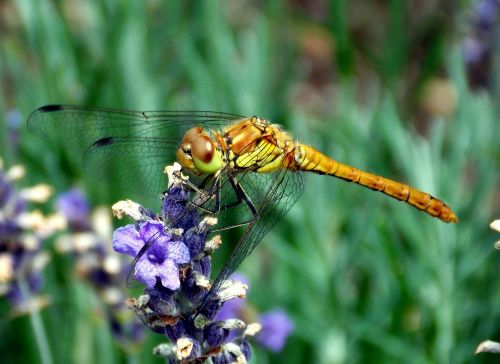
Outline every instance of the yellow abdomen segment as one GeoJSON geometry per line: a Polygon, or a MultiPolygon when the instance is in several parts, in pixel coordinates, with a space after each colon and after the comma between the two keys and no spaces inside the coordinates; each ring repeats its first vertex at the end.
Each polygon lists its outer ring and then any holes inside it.
{"type": "Polygon", "coordinates": [[[381,192],[398,200],[403,201],[428,214],[438,218],[445,222],[457,223],[458,219],[449,206],[442,201],[426,193],[413,188],[408,185],[366,172],[336,161],[332,159],[310,146],[299,144],[295,147],[294,157],[296,165],[296,169],[321,174],[334,176],[369,188],[381,192]]]}

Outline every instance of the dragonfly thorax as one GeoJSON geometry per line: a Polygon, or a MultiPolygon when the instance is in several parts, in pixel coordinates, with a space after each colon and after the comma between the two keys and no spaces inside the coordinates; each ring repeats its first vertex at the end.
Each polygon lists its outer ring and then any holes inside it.
{"type": "Polygon", "coordinates": [[[213,174],[225,166],[222,153],[216,142],[206,133],[205,133],[203,128],[198,126],[190,129],[185,133],[181,144],[177,150],[177,159],[183,168],[195,174],[213,174]]]}

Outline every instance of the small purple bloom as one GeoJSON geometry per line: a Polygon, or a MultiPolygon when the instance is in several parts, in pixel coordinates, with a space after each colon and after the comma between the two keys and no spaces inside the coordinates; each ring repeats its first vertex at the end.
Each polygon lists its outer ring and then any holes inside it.
{"type": "Polygon", "coordinates": [[[236,317],[240,317],[240,311],[244,308],[245,304],[245,299],[239,298],[235,298],[224,303],[224,304],[218,312],[215,318],[217,320],[225,320],[230,319],[236,317]]]}
{"type": "Polygon", "coordinates": [[[191,256],[195,257],[203,251],[205,245],[206,237],[206,232],[196,232],[197,228],[192,228],[185,233],[184,240],[189,249],[191,256]]]}
{"type": "MultiPolygon", "coordinates": [[[[25,307],[29,303],[30,296],[41,291],[43,283],[43,278],[40,271],[32,271],[26,273],[25,279],[26,289],[28,290],[22,291],[19,281],[15,281],[11,282],[9,289],[7,292],[7,297],[11,303],[19,308],[25,307]]],[[[29,262],[29,258],[25,258],[23,259],[29,262]]]]}
{"type": "Polygon", "coordinates": [[[163,316],[178,316],[180,313],[178,309],[177,304],[174,297],[174,291],[160,286],[156,286],[152,289],[146,289],[145,293],[150,295],[150,299],[148,303],[149,307],[157,314],[163,316]]]}
{"type": "Polygon", "coordinates": [[[10,109],[7,113],[6,118],[7,124],[9,128],[14,129],[19,129],[20,126],[23,120],[23,117],[19,110],[15,109],[10,109]]]}
{"type": "Polygon", "coordinates": [[[187,231],[190,228],[197,225],[199,221],[199,216],[198,211],[194,208],[188,208],[188,192],[183,188],[179,186],[173,186],[165,196],[163,196],[162,209],[166,220],[170,221],[175,228],[182,228],[187,231]]]}
{"type": "Polygon", "coordinates": [[[262,315],[260,321],[262,329],[257,336],[258,342],[263,346],[275,352],[279,352],[283,347],[287,338],[293,329],[293,323],[283,310],[278,309],[276,310],[270,311],[262,315]]]}
{"type": "Polygon", "coordinates": [[[475,0],[472,4],[470,23],[467,36],[464,40],[462,46],[467,68],[467,73],[470,85],[474,88],[487,88],[491,86],[494,60],[495,32],[498,27],[500,15],[500,2],[497,0],[475,0]]]}
{"type": "Polygon", "coordinates": [[[477,26],[483,29],[488,30],[495,24],[498,14],[500,10],[500,3],[496,0],[481,0],[474,3],[473,7],[476,17],[476,22],[477,26]]]}
{"type": "MultiPolygon", "coordinates": [[[[221,309],[218,312],[215,319],[218,320],[225,320],[236,317],[241,317],[241,312],[244,307],[246,303],[246,300],[241,298],[235,298],[225,302],[221,309]]],[[[232,274],[230,278],[236,281],[242,282],[248,286],[249,282],[248,278],[244,275],[238,272],[232,274]]]]}
{"type": "Polygon", "coordinates": [[[227,339],[229,334],[229,330],[223,328],[220,322],[216,321],[206,327],[204,332],[207,343],[209,347],[216,347],[223,344],[226,339],[227,339]]]}
{"type": "Polygon", "coordinates": [[[177,341],[180,338],[186,334],[186,327],[185,322],[179,320],[176,324],[172,325],[170,325],[164,328],[165,335],[173,342],[177,341]]]}
{"type": "Polygon", "coordinates": [[[467,64],[478,62],[481,58],[485,50],[483,45],[477,38],[473,37],[467,37],[464,41],[462,47],[463,54],[465,60],[467,64]]]}
{"type": "Polygon", "coordinates": [[[81,190],[77,188],[74,188],[62,194],[57,198],[57,208],[60,213],[62,213],[73,227],[78,230],[87,230],[89,225],[88,218],[90,209],[89,202],[81,190]]]}
{"type": "Polygon", "coordinates": [[[158,278],[164,287],[174,290],[178,289],[180,285],[178,266],[189,262],[190,258],[189,250],[183,242],[172,240],[172,236],[164,232],[164,225],[160,222],[151,220],[141,224],[138,232],[135,225],[130,225],[117,229],[113,236],[113,248],[115,251],[135,257],[146,243],[151,241],[151,245],[145,254],[142,255],[135,266],[134,277],[136,280],[144,284],[149,288],[154,288],[158,278]]]}

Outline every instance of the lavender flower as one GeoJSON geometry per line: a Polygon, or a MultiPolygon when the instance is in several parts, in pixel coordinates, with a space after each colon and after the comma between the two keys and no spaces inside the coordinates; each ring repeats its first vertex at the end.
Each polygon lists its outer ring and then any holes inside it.
{"type": "Polygon", "coordinates": [[[112,229],[111,217],[108,209],[104,207],[98,207],[91,211],[90,203],[81,189],[74,188],[59,195],[57,199],[57,208],[67,221],[69,232],[58,237],[56,241],[56,249],[61,253],[70,253],[74,256],[76,273],[83,280],[89,283],[104,303],[104,314],[114,337],[119,345],[128,351],[132,350],[142,342],[144,330],[141,323],[132,316],[124,303],[126,297],[123,288],[123,280],[127,273],[126,265],[112,252],[109,242],[111,241],[112,229]]]}
{"type": "Polygon", "coordinates": [[[247,288],[245,284],[232,279],[223,282],[218,292],[204,306],[203,310],[198,310],[210,288],[209,278],[211,269],[210,255],[221,243],[219,235],[207,240],[210,228],[216,224],[216,219],[210,216],[200,216],[198,210],[189,204],[189,189],[184,182],[186,178],[180,174],[181,167],[177,163],[166,168],[169,179],[169,191],[163,195],[162,212],[158,215],[154,215],[141,206],[129,200],[119,202],[113,206],[114,214],[120,218],[127,215],[137,222],[117,229],[113,237],[113,247],[118,252],[135,257],[148,243],[145,253],[137,259],[132,275],[134,279],[146,286],[143,296],[128,299],[127,303],[147,327],[167,338],[168,342],[155,347],[154,353],[166,357],[170,363],[208,361],[212,363],[247,363],[251,354],[248,339],[256,334],[260,329],[260,324],[247,324],[242,320],[235,318],[218,319],[217,314],[226,302],[245,297],[247,288]]]}
{"type": "Polygon", "coordinates": [[[57,201],[57,209],[67,220],[70,227],[73,231],[84,230],[89,230],[90,226],[89,215],[90,217],[90,204],[82,191],[78,188],[74,188],[58,196],[57,201]]]}
{"type": "Polygon", "coordinates": [[[189,262],[190,258],[189,250],[182,240],[175,240],[177,237],[164,232],[164,225],[158,221],[151,220],[143,223],[137,231],[135,224],[131,224],[116,230],[113,237],[113,249],[118,252],[134,257],[138,254],[140,250],[149,240],[154,239],[154,242],[145,254],[137,261],[134,274],[135,279],[144,284],[151,289],[156,285],[158,279],[164,287],[173,290],[177,290],[180,286],[179,273],[178,266],[189,262]]]}
{"type": "Polygon", "coordinates": [[[45,216],[38,210],[28,211],[28,202],[44,202],[50,197],[52,190],[48,185],[39,185],[18,190],[14,183],[25,175],[24,167],[16,166],[6,171],[3,168],[3,163],[0,158],[0,295],[5,295],[13,306],[16,314],[24,314],[44,306],[48,303],[48,298],[39,295],[43,282],[41,271],[50,258],[47,252],[42,251],[41,246],[43,239],[64,226],[63,222],[56,216],[45,216]]]}
{"type": "MultiPolygon", "coordinates": [[[[217,314],[217,319],[221,320],[231,317],[236,317],[244,320],[249,318],[253,321],[258,321],[262,328],[256,336],[256,340],[261,346],[274,352],[278,352],[282,350],[288,337],[293,330],[293,323],[284,310],[277,308],[262,314],[258,315],[252,307],[243,299],[235,299],[226,303],[217,314]]],[[[232,277],[247,283],[248,279],[243,275],[239,273],[235,273],[232,277]]]]}
{"type": "Polygon", "coordinates": [[[495,44],[495,26],[498,27],[500,16],[500,1],[496,0],[477,0],[473,3],[469,33],[463,44],[463,52],[466,64],[469,80],[472,87],[477,88],[483,88],[488,87],[491,79],[491,73],[494,44],[495,44]]]}
{"type": "Polygon", "coordinates": [[[262,329],[257,337],[258,343],[274,352],[278,352],[282,350],[287,338],[293,329],[293,324],[290,319],[284,311],[280,309],[274,310],[261,315],[259,322],[262,325],[262,329]]]}
{"type": "Polygon", "coordinates": [[[17,153],[19,150],[20,128],[24,119],[20,111],[16,109],[11,109],[6,112],[5,118],[7,129],[7,133],[8,139],[10,143],[11,149],[12,150],[17,153]]]}

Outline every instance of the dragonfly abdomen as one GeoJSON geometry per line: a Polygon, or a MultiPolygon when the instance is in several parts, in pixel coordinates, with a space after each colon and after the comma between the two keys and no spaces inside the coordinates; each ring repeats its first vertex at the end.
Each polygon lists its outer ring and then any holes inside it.
{"type": "Polygon", "coordinates": [[[424,212],[445,222],[458,222],[458,219],[449,206],[440,200],[427,193],[418,190],[406,184],[395,181],[367,172],[358,169],[336,161],[332,159],[310,146],[299,144],[295,149],[294,155],[297,169],[299,170],[328,175],[343,179],[383,193],[400,201],[405,202],[424,212]]]}

